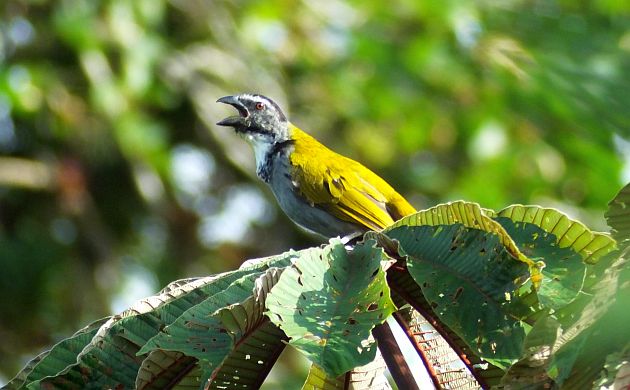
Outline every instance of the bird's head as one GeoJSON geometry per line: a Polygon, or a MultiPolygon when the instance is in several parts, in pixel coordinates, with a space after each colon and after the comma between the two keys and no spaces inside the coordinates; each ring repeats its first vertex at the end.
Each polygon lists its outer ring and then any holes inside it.
{"type": "Polygon", "coordinates": [[[237,109],[239,115],[230,116],[218,122],[217,125],[233,127],[237,133],[241,134],[254,143],[261,143],[272,144],[288,140],[289,139],[288,120],[278,105],[272,100],[264,96],[255,94],[242,94],[238,95],[222,97],[216,101],[222,103],[231,105],[237,109]]]}

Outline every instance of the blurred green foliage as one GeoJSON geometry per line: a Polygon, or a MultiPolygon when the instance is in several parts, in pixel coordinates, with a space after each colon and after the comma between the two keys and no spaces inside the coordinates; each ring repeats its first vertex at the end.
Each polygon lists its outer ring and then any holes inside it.
{"type": "Polygon", "coordinates": [[[213,123],[227,115],[230,109],[214,103],[219,96],[248,91],[263,93],[277,100],[290,114],[292,121],[337,151],[357,159],[381,174],[420,209],[447,200],[464,199],[497,209],[512,203],[533,203],[560,208],[597,229],[604,229],[603,209],[630,174],[630,3],[613,0],[578,1],[554,0],[494,2],[342,1],[60,0],[4,0],[0,6],[0,268],[0,383],[14,374],[30,355],[91,321],[121,309],[175,279],[233,269],[244,259],[313,245],[318,240],[299,231],[278,211],[270,192],[254,180],[253,157],[245,142],[213,123]]]}

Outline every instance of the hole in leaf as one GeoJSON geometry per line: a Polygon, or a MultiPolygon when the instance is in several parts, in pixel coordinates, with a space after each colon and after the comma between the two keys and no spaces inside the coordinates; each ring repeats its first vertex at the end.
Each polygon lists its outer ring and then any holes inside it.
{"type": "Polygon", "coordinates": [[[463,291],[463,287],[458,287],[455,292],[453,296],[453,301],[456,301],[460,296],[463,291]]]}
{"type": "Polygon", "coordinates": [[[357,321],[353,318],[351,317],[350,316],[346,322],[348,324],[353,325],[357,323],[357,321]]]}
{"type": "Polygon", "coordinates": [[[368,311],[373,311],[377,309],[378,309],[378,304],[374,303],[371,303],[367,308],[368,311]]]}

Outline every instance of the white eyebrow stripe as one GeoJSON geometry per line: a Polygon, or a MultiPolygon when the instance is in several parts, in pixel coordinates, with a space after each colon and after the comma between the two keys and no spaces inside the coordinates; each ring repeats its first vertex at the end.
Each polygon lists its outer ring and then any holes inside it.
{"type": "Polygon", "coordinates": [[[242,95],[243,97],[251,99],[252,101],[265,103],[269,104],[271,103],[269,99],[263,96],[246,93],[242,95]]]}

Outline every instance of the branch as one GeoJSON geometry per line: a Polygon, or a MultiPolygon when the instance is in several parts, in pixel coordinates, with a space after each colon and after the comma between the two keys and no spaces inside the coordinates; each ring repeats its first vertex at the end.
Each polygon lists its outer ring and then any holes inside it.
{"type": "Polygon", "coordinates": [[[377,326],[372,330],[372,334],[377,341],[379,349],[395,382],[400,389],[413,390],[420,390],[403,355],[387,322],[377,326]]]}

